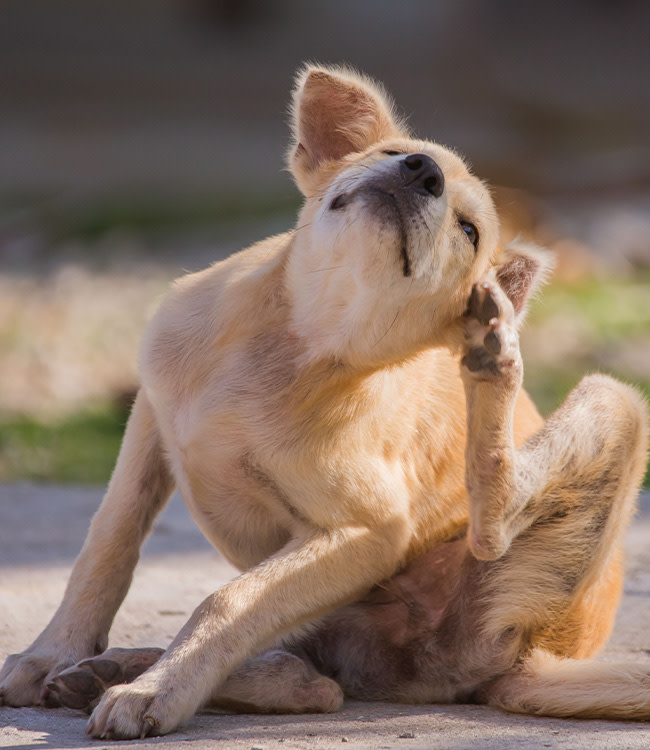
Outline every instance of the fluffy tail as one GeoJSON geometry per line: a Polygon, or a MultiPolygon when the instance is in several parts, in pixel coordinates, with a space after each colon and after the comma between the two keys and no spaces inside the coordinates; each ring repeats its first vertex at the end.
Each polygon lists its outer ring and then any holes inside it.
{"type": "Polygon", "coordinates": [[[615,663],[562,659],[538,649],[517,671],[501,677],[484,690],[482,699],[490,705],[514,712],[560,717],[567,717],[628,720],[650,720],[650,664],[615,663]]]}

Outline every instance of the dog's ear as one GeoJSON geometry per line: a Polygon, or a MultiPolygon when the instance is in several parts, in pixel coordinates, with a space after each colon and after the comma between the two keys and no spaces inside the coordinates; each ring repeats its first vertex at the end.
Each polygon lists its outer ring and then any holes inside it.
{"type": "Polygon", "coordinates": [[[379,86],[369,79],[348,69],[316,67],[308,66],[299,73],[293,97],[292,110],[293,143],[289,156],[289,167],[300,190],[307,196],[317,187],[319,169],[326,163],[340,159],[350,153],[363,151],[375,143],[389,138],[404,136],[404,130],[395,116],[389,99],[379,86]]]}
{"type": "Polygon", "coordinates": [[[515,240],[506,247],[497,259],[495,270],[498,283],[511,301],[518,319],[523,320],[528,300],[547,280],[555,265],[555,258],[554,254],[535,245],[523,241],[515,240]]]}

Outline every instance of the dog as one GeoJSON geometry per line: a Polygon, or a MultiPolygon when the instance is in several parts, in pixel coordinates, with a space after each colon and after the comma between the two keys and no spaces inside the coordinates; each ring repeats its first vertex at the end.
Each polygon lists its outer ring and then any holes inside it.
{"type": "Polygon", "coordinates": [[[479,701],[511,710],[559,716],[650,719],[650,668],[588,661],[609,636],[621,590],[623,538],[645,469],[648,439],[647,407],[637,391],[604,375],[586,376],[546,422],[523,389],[518,334],[528,300],[551,266],[548,253],[522,243],[501,246],[497,214],[488,189],[451,149],[411,137],[380,85],[348,69],[308,66],[299,73],[294,94],[289,168],[305,200],[294,230],[261,242],[175,284],[145,333],[140,363],[141,383],[113,475],[70,578],[63,601],[45,630],[25,652],[9,657],[0,675],[1,701],[13,707],[51,701],[94,707],[87,730],[94,738],[125,739],[172,732],[205,703],[263,711],[333,711],[345,694],[364,699],[426,702],[479,701]],[[106,650],[111,622],[126,593],[141,545],[156,516],[176,486],[204,534],[243,573],[202,602],[166,651],[106,650]]]}

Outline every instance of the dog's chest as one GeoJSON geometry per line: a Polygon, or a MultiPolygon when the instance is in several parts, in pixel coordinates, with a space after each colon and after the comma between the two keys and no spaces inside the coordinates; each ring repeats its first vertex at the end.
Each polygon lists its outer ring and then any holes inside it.
{"type": "MultiPolygon", "coordinates": [[[[291,537],[320,528],[353,522],[358,514],[373,515],[371,506],[386,497],[386,483],[399,481],[388,474],[381,482],[382,467],[370,470],[365,455],[368,449],[340,430],[327,431],[308,420],[297,419],[277,400],[261,402],[252,391],[243,399],[231,397],[207,410],[194,404],[176,405],[166,421],[174,424],[167,432],[166,445],[177,484],[198,525],[209,540],[240,568],[247,568],[262,561],[280,549],[291,537]]],[[[397,493],[404,495],[401,485],[397,493]]]]}
{"type": "Polygon", "coordinates": [[[165,421],[173,423],[173,428],[165,430],[167,453],[177,485],[195,521],[209,541],[240,569],[246,569],[262,561],[282,547],[292,534],[296,520],[285,494],[254,457],[257,446],[252,436],[253,431],[241,412],[226,409],[201,413],[201,409],[192,404],[178,405],[165,421]]]}
{"type": "MultiPolygon", "coordinates": [[[[280,549],[291,537],[319,529],[377,522],[397,513],[423,521],[422,504],[439,505],[436,474],[430,448],[432,443],[449,443],[431,424],[442,420],[439,408],[435,420],[424,418],[422,405],[414,402],[414,390],[384,373],[361,379],[346,378],[335,371],[303,377],[296,371],[286,338],[260,337],[215,363],[208,386],[186,398],[180,393],[158,400],[156,411],[165,428],[165,442],[178,486],[195,519],[207,538],[241,569],[254,565],[280,549]]],[[[415,381],[422,388],[421,378],[409,378],[415,381]]]]}

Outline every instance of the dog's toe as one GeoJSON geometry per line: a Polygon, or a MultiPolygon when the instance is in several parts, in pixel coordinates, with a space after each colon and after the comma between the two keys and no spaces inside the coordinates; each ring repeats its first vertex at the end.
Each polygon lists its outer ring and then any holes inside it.
{"type": "Polygon", "coordinates": [[[153,665],[163,653],[163,649],[133,649],[113,648],[96,657],[88,658],[61,672],[48,681],[46,688],[52,701],[56,701],[55,705],[62,705],[72,708],[90,711],[110,686],[131,682],[153,665]]]}
{"type": "Polygon", "coordinates": [[[491,379],[513,369],[514,365],[520,360],[518,338],[512,305],[497,283],[485,281],[474,285],[465,315],[465,352],[461,362],[465,369],[479,379],[491,379]]]}
{"type": "Polygon", "coordinates": [[[176,728],[193,713],[193,709],[188,709],[172,690],[158,690],[149,684],[138,681],[132,684],[120,685],[109,688],[100,701],[89,720],[86,733],[97,739],[114,739],[118,740],[135,739],[168,733],[176,728]]]}
{"type": "Polygon", "coordinates": [[[102,682],[84,662],[80,663],[61,672],[48,682],[46,686],[52,698],[56,700],[60,705],[75,709],[88,710],[105,690],[105,686],[102,682]]]}

